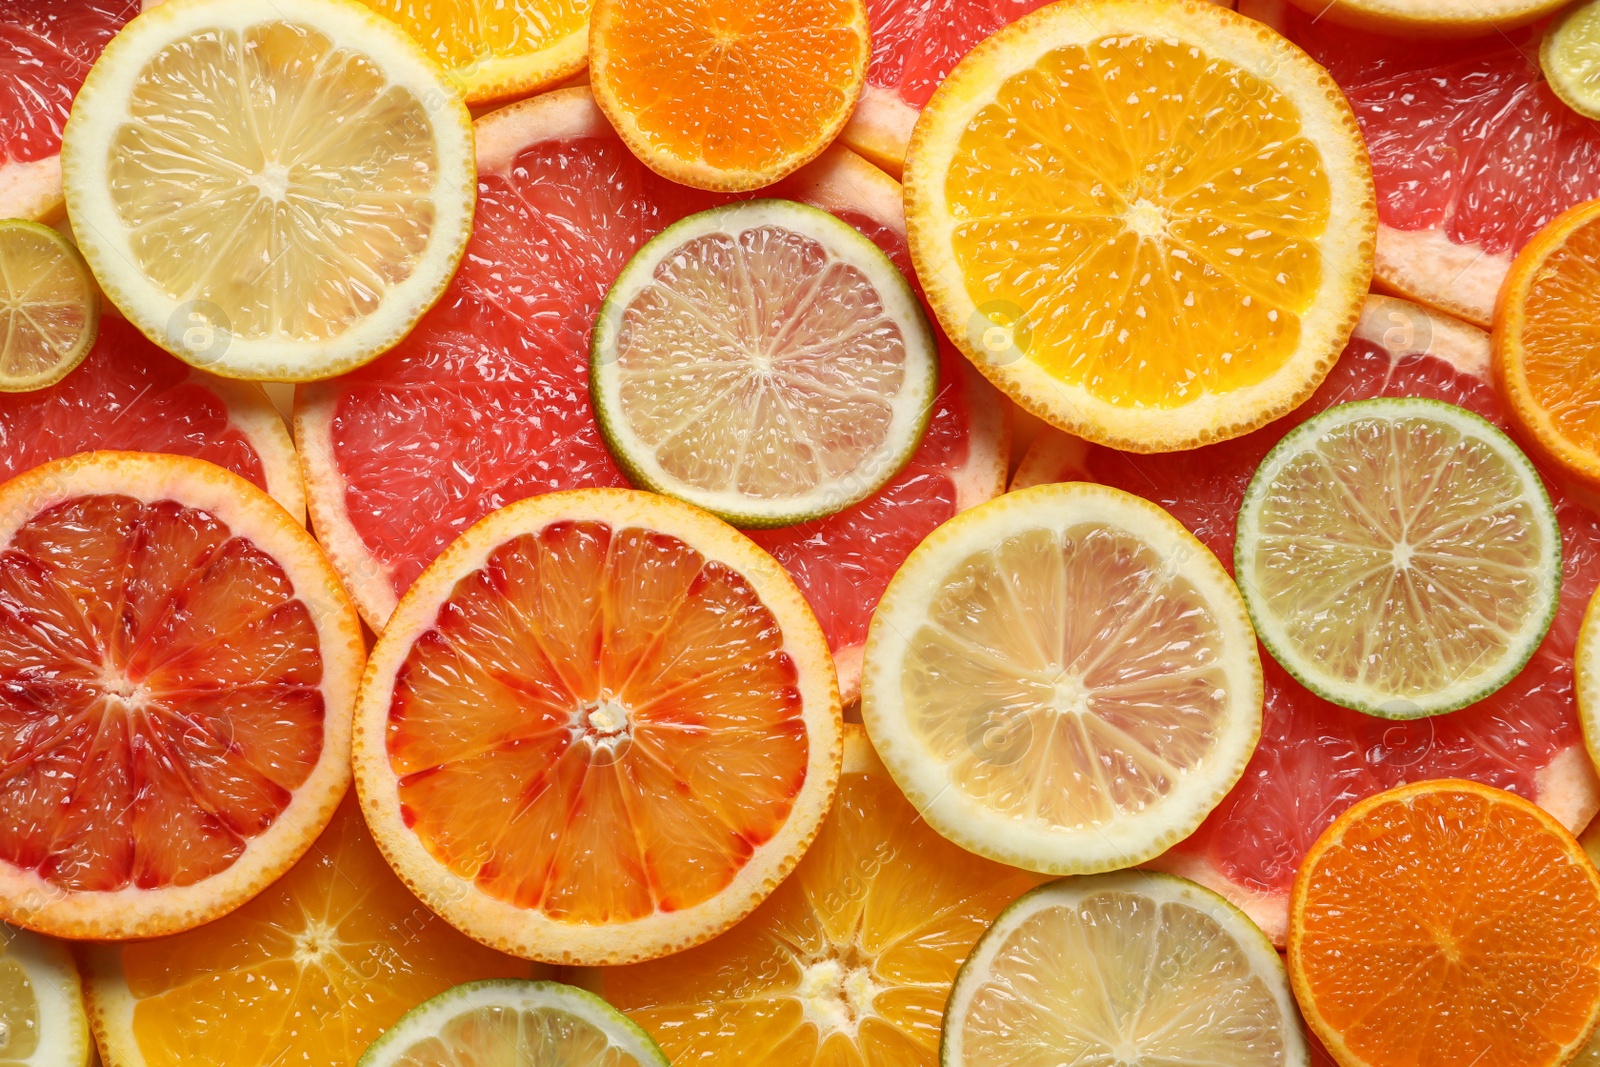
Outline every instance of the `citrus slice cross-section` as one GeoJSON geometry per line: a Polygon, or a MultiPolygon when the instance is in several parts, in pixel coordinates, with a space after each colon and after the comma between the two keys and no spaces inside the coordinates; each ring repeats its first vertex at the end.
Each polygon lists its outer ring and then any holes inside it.
{"type": "Polygon", "coordinates": [[[87,1067],[92,1048],[79,975],[67,946],[36,934],[0,924],[0,1063],[7,1067],[87,1067]]]}
{"type": "Polygon", "coordinates": [[[347,785],[350,718],[364,659],[359,620],[311,535],[265,493],[219,466],[180,456],[96,451],[47,464],[0,486],[0,795],[0,916],[32,928],[73,938],[115,939],[153,936],[200,925],[239,906],[288,868],[316,838],[347,785]]]}
{"type": "Polygon", "coordinates": [[[1382,398],[1337,405],[1294,429],[1266,456],[1247,490],[1239,514],[1234,570],[1261,640],[1277,660],[1311,691],[1340,706],[1387,718],[1407,719],[1453,711],[1485,698],[1515,677],[1545,637],[1557,608],[1561,578],[1561,531],[1540,475],[1507,436],[1483,418],[1455,405],[1422,398],[1382,398]]]}
{"type": "Polygon", "coordinates": [[[891,581],[868,632],[861,713],[879,754],[909,799],[937,831],[967,849],[1011,865],[1057,874],[1110,870],[1149,860],[1192,831],[1238,779],[1254,747],[1261,727],[1262,677],[1254,636],[1237,589],[1215,557],[1170,515],[1136,496],[1090,483],[1064,483],[1011,493],[956,517],[925,539],[891,581]]]}
{"type": "Polygon", "coordinates": [[[1039,878],[973,855],[937,836],[903,797],[873,751],[862,726],[847,723],[839,795],[818,837],[791,876],[749,918],[705,945],[657,961],[585,972],[580,979],[656,1036],[673,1059],[709,1067],[735,1067],[765,1049],[756,1062],[793,1067],[869,1064],[885,1067],[930,1067],[936,1060],[941,1015],[957,969],[989,922],[1039,878]]]}
{"type": "Polygon", "coordinates": [[[1328,74],[1281,37],[1225,9],[1192,0],[1091,0],[1042,8],[1002,30],[968,54],[934,94],[917,123],[904,169],[908,234],[918,274],[943,329],[985,375],[1036,416],[1090,440],[1132,451],[1168,451],[1241,435],[1302,403],[1325,375],[1356,322],[1371,275],[1376,212],[1368,154],[1353,116],[1328,74]]]}
{"type": "Polygon", "coordinates": [[[1375,32],[1402,36],[1431,38],[1486,35],[1528,24],[1561,8],[1569,0],[1474,0],[1470,3],[1441,3],[1436,0],[1292,0],[1311,16],[1338,24],[1375,32]]]}
{"type": "Polygon", "coordinates": [[[864,235],[826,212],[788,200],[754,200],[702,212],[670,226],[634,256],[612,287],[595,323],[590,380],[596,416],[613,456],[637,485],[696,504],[739,526],[782,527],[836,513],[876,492],[905,466],[922,441],[938,384],[938,345],[911,286],[890,260],[864,235]]]}
{"type": "Polygon", "coordinates": [[[1584,0],[1576,4],[1547,28],[1540,49],[1541,67],[1552,90],[1573,110],[1590,119],[1600,119],[1600,3],[1584,0]]]}
{"type": "Polygon", "coordinates": [[[1493,1063],[1510,1067],[1555,1067],[1568,1062],[1600,1021],[1600,876],[1570,833],[1543,811],[1513,794],[1459,779],[1416,782],[1370,797],[1349,809],[1320,838],[1299,869],[1292,895],[1287,959],[1296,996],[1310,1026],[1342,1067],[1493,1063]]]}
{"type": "Polygon", "coordinates": [[[1273,946],[1243,914],[1215,893],[1177,877],[1145,872],[1123,872],[1057,881],[1030,892],[1005,911],[981,939],[962,968],[944,1016],[942,1067],[971,1067],[1024,1062],[1044,1048],[1053,1062],[1180,1065],[1227,1064],[1231,1067],[1305,1067],[1310,1061],[1282,963],[1273,946]]]}
{"type": "Polygon", "coordinates": [[[435,911],[484,942],[516,954],[558,963],[611,964],[656,956],[704,941],[744,916],[787,874],[817,831],[838,782],[841,713],[831,658],[813,616],[782,568],[731,527],[687,503],[629,490],[581,490],[530,498],[493,513],[463,534],[419,577],[383,630],[362,688],[355,732],[355,777],[377,842],[406,883],[435,911]]]}
{"type": "Polygon", "coordinates": [[[487,980],[455,987],[414,1008],[367,1050],[356,1067],[430,1067],[447,1063],[473,1067],[498,1063],[556,1067],[669,1067],[669,1061],[646,1033],[593,993],[554,982],[487,980]]]}
{"type": "Polygon", "coordinates": [[[24,220],[0,220],[0,391],[28,391],[56,383],[83,360],[95,342],[100,311],[99,293],[86,263],[70,241],[54,229],[24,220]]]}
{"type": "Polygon", "coordinates": [[[187,361],[230,377],[297,381],[332,376],[371,359],[396,344],[445,290],[470,234],[475,187],[470,115],[437,66],[400,28],[351,0],[278,0],[266,7],[223,0],[174,0],[139,16],[114,39],[87,76],[63,135],[62,166],[67,207],[86,257],[106,294],[146,335],[187,361]]]}

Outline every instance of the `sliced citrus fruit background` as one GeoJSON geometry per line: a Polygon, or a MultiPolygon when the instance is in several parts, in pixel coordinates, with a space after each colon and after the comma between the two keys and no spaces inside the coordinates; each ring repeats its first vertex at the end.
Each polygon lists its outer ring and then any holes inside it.
{"type": "Polygon", "coordinates": [[[140,10],[139,0],[80,0],[69,5],[56,0],[9,0],[0,29],[0,217],[44,218],[57,214],[62,204],[60,138],[75,94],[106,42],[140,10]]]}
{"type": "MultiPolygon", "coordinates": [[[[634,252],[669,223],[725,200],[664,181],[635,160],[612,131],[585,88],[555,91],[490,114],[476,122],[480,178],[477,222],[469,252],[444,299],[394,353],[343,378],[297,390],[295,425],[314,527],[370,626],[380,631],[401,594],[453,537],[492,510],[525,497],[556,490],[627,485],[602,441],[589,401],[590,328],[608,287],[634,252]]],[[[904,469],[879,493],[829,519],[754,535],[793,575],[821,623],[837,659],[847,701],[858,691],[860,654],[872,608],[905,554],[941,521],[1001,491],[1006,470],[1010,406],[946,343],[941,344],[940,386],[922,445],[904,469]]],[[[837,148],[770,191],[828,210],[867,234],[908,274],[898,185],[856,156],[837,148]]]]}
{"type": "Polygon", "coordinates": [[[762,528],[791,525],[838,512],[880,490],[909,461],[920,445],[938,385],[938,344],[913,289],[887,255],[852,226],[819,209],[786,200],[760,199],[710,209],[675,223],[645,245],[619,274],[597,316],[590,366],[591,396],[600,428],[613,457],[636,485],[694,503],[737,525],[762,528]]]}
{"type": "Polygon", "coordinates": [[[787,875],[815,834],[837,787],[842,719],[832,662],[813,616],[785,571],[736,530],[689,504],[633,490],[578,490],[519,501],[475,524],[427,569],[403,599],[375,646],[356,717],[353,763],[364,809],[380,848],[413,891],[445,918],[485,943],[526,957],[567,964],[611,964],[651,958],[701,943],[745,916],[787,875]]]}
{"type": "Polygon", "coordinates": [[[1591,485],[1600,485],[1600,333],[1600,199],[1568,210],[1542,230],[1519,254],[1507,276],[1496,313],[1492,367],[1514,425],[1542,456],[1567,474],[1591,485]]]}
{"type": "Polygon", "coordinates": [[[0,923],[0,1062],[9,1067],[87,1067],[93,1049],[78,971],[66,944],[0,923]]]}
{"type": "Polygon", "coordinates": [[[1344,26],[1416,38],[1466,37],[1481,36],[1526,25],[1563,7],[1569,0],[1473,0],[1469,3],[1441,3],[1436,0],[1293,0],[1310,16],[1344,26]]]}
{"type": "Polygon", "coordinates": [[[1090,483],[1067,483],[1012,492],[945,523],[918,546],[895,576],[873,618],[863,678],[862,715],[876,747],[895,780],[933,828],[970,851],[1026,869],[1058,874],[1112,870],[1149,860],[1192,832],[1239,778],[1261,732],[1262,681],[1256,642],[1237,588],[1217,559],[1169,514],[1138,496],[1090,483]]]}
{"type": "Polygon", "coordinates": [[[1513,794],[1459,779],[1417,782],[1368,798],[1345,812],[1316,842],[1295,880],[1287,958],[1295,993],[1309,1025],[1344,1067],[1490,1062],[1515,1067],[1563,1065],[1584,1044],[1600,1019],[1600,877],[1573,836],[1541,809],[1513,794]]]}
{"type": "Polygon", "coordinates": [[[73,453],[98,450],[127,450],[187,455],[223,466],[271,494],[296,521],[303,524],[307,507],[294,445],[280,415],[259,385],[219,378],[187,366],[153,344],[109,307],[99,324],[98,339],[81,364],[55,385],[25,393],[0,395],[0,481],[73,453]]]}
{"type": "MultiPolygon", "coordinates": [[[[1280,945],[1286,933],[1288,891],[1300,861],[1320,833],[1356,799],[1424,777],[1467,777],[1517,792],[1539,803],[1574,831],[1585,826],[1600,806],[1600,783],[1583,747],[1573,683],[1573,653],[1583,612],[1600,579],[1600,518],[1556,484],[1548,483],[1563,536],[1562,599],[1551,630],[1526,667],[1507,686],[1475,706],[1444,716],[1407,723],[1380,720],[1321,701],[1263,654],[1266,694],[1262,739],[1241,781],[1195,834],[1157,861],[1161,867],[1214,888],[1244,909],[1280,945]]],[[[1044,433],[1016,472],[1015,485],[1088,478],[1146,496],[1168,509],[1231,567],[1239,509],[1247,484],[1267,452],[1295,425],[1336,403],[1376,396],[1423,396],[1457,403],[1505,428],[1505,413],[1489,379],[1489,336],[1473,327],[1395,298],[1372,297],[1349,345],[1317,394],[1293,414],[1243,438],[1184,453],[1135,457],[1051,432],[1044,433]]]]}
{"type": "Polygon", "coordinates": [[[146,937],[195,927],[239,906],[289,868],[326,824],[347,784],[350,717],[365,657],[358,617],[311,535],[266,494],[225,469],[187,457],[127,452],[96,452],[45,464],[0,486],[0,716],[6,724],[0,795],[9,818],[0,830],[0,916],[34,929],[77,938],[112,939],[146,937]]]}
{"type": "Polygon", "coordinates": [[[595,0],[590,37],[590,79],[597,103],[634,154],[656,173],[695,188],[726,191],[757,189],[780,180],[822,153],[848,121],[863,87],[870,46],[866,8],[860,0],[595,0]]]}
{"type": "Polygon", "coordinates": [[[109,1067],[176,1067],[226,1063],[240,1067],[279,1067],[289,1064],[354,1064],[365,1048],[411,1008],[457,984],[471,980],[529,977],[530,965],[476,944],[450,927],[415,899],[389,870],[367,832],[352,793],[308,852],[288,873],[234,913],[192,932],[143,942],[89,947],[84,956],[92,1025],[109,1067]]]}
{"type": "Polygon", "coordinates": [[[725,1067],[748,1063],[805,1067],[840,1064],[909,1067],[935,1063],[941,1014],[957,969],[990,920],[1040,879],[970,854],[935,834],[900,792],[873,751],[862,726],[846,726],[839,796],[810,849],[790,877],[747,919],[706,945],[658,961],[582,972],[578,978],[653,1034],[676,1062],[725,1067]]]}
{"type": "Polygon", "coordinates": [[[401,29],[352,0],[276,0],[268,9],[224,0],[177,0],[146,12],[115,37],[87,77],[63,134],[62,161],[65,196],[79,244],[107,295],[145,334],[191,363],[227,376],[292,382],[330,376],[369,360],[399,342],[446,287],[471,230],[474,183],[470,116],[436,64],[401,29]]]}
{"type": "Polygon", "coordinates": [[[1367,153],[1354,119],[1327,74],[1281,38],[1224,9],[1187,0],[1095,0],[1039,10],[994,35],[960,62],[924,108],[905,161],[906,212],[913,259],[942,327],[984,374],[1022,406],[1054,425],[1110,446],[1144,452],[1182,449],[1244,433],[1292,409],[1315,389],[1348,336],[1369,285],[1376,218],[1367,153]]]}
{"type": "Polygon", "coordinates": [[[1582,0],[1574,4],[1547,28],[1540,46],[1540,66],[1554,93],[1577,113],[1591,119],[1600,119],[1600,6],[1590,0],[1582,0]]]}
{"type": "Polygon", "coordinates": [[[1169,875],[1132,871],[1061,880],[1031,891],[1006,910],[983,936],[962,968],[945,1011],[941,1067],[971,1067],[1026,1062],[1041,1049],[1061,1063],[1228,1064],[1232,1067],[1304,1067],[1309,1056],[1282,962],[1270,943],[1243,913],[1209,890],[1169,875]]]}
{"type": "Polygon", "coordinates": [[[1386,288],[1486,327],[1491,324],[1497,294],[1515,253],[1546,223],[1571,205],[1600,196],[1600,124],[1571,111],[1550,89],[1540,72],[1530,31],[1491,34],[1460,42],[1434,40],[1419,48],[1416,38],[1388,37],[1347,29],[1303,12],[1281,0],[1240,0],[1239,10],[1280,30],[1329,70],[1350,101],[1371,153],[1380,213],[1375,276],[1386,288]]]}
{"type": "Polygon", "coordinates": [[[1545,637],[1558,605],[1561,570],[1561,531],[1540,475],[1509,437],[1481,417],[1458,406],[1427,398],[1385,397],[1336,405],[1292,429],[1265,457],[1244,494],[1236,543],[1235,574],[1261,641],[1302,684],[1331,702],[1383,718],[1406,719],[1455,711],[1490,695],[1517,675],[1545,637]]]}
{"type": "Polygon", "coordinates": [[[100,312],[100,294],[87,266],[72,242],[51,227],[19,219],[0,220],[0,391],[26,391],[54,384],[80,363],[94,343],[100,312]]]}

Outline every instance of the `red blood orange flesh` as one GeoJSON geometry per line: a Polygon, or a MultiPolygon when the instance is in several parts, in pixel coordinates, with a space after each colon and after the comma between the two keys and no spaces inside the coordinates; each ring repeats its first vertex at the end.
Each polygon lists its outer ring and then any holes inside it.
{"type": "MultiPolygon", "coordinates": [[[[1574,830],[1586,824],[1600,806],[1600,787],[1583,745],[1573,686],[1573,661],[1579,623],[1600,578],[1600,517],[1554,482],[1549,485],[1563,533],[1564,569],[1560,608],[1546,639],[1519,676],[1487,699],[1452,714],[1408,722],[1382,721],[1316,698],[1263,653],[1266,695],[1262,738],[1242,779],[1195,834],[1153,864],[1209,885],[1242,906],[1279,945],[1286,932],[1288,893],[1300,860],[1323,830],[1355,800],[1409,781],[1445,777],[1469,778],[1529,797],[1574,830]]],[[[1243,438],[1183,453],[1142,456],[1091,446],[1052,430],[1041,436],[1019,468],[1013,487],[1076,478],[1098,481],[1143,495],[1170,510],[1231,568],[1237,515],[1247,484],[1267,451],[1292,427],[1333,404],[1379,396],[1422,396],[1462,405],[1504,428],[1508,425],[1488,373],[1489,338],[1479,330],[1402,300],[1371,297],[1357,332],[1317,394],[1297,411],[1243,438]]]]}

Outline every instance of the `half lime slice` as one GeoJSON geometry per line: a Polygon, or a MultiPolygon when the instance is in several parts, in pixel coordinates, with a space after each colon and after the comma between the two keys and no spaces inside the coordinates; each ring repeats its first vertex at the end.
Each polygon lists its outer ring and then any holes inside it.
{"type": "Polygon", "coordinates": [[[13,392],[34,390],[54,384],[82,362],[96,339],[100,312],[99,291],[85,261],[71,241],[51,227],[20,219],[0,219],[0,391],[13,392]]]}
{"type": "Polygon", "coordinates": [[[767,199],[732,204],[685,218],[645,245],[624,268],[599,312],[591,348],[591,391],[600,428],[615,458],[636,485],[698,505],[739,526],[762,528],[794,524],[835,513],[865,498],[888,482],[913,455],[928,423],[939,375],[936,339],[909,282],[881,250],[849,225],[822,211],[790,201],[767,199]]]}
{"type": "Polygon", "coordinates": [[[1275,659],[1309,689],[1333,703],[1383,718],[1410,719],[1453,711],[1483,699],[1516,676],[1541,642],[1556,611],[1561,581],[1561,538],[1552,503],[1534,466],[1509,438],[1486,420],[1455,405],[1421,398],[1380,398],[1335,406],[1295,428],[1266,456],[1249,485],[1239,516],[1234,570],[1258,634],[1275,659]]]}

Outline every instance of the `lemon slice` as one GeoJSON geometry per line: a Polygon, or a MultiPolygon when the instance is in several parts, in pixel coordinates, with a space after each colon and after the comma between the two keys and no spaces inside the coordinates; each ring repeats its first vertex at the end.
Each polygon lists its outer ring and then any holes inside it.
{"type": "Polygon", "coordinates": [[[468,983],[439,994],[410,1011],[364,1052],[356,1067],[415,1067],[445,1063],[466,1065],[525,1064],[535,1067],[668,1067],[668,1061],[648,1034],[593,993],[554,982],[504,979],[468,983]]]}
{"type": "Polygon", "coordinates": [[[1553,22],[1546,32],[1540,48],[1540,63],[1551,89],[1572,109],[1591,119],[1600,119],[1600,2],[1589,0],[1573,7],[1553,22]]]}
{"type": "Polygon", "coordinates": [[[1000,915],[971,953],[956,980],[944,1015],[941,1067],[968,1067],[1035,1062],[1173,1067],[1302,1067],[1310,1062],[1283,963],[1270,942],[1247,917],[1215,893],[1177,877],[1144,872],[1123,872],[1054,882],[1027,893],[1000,915]]]}
{"type": "Polygon", "coordinates": [[[1440,401],[1409,397],[1372,399],[1333,407],[1292,430],[1263,460],[1245,494],[1238,521],[1234,568],[1258,633],[1275,659],[1315,694],[1342,706],[1384,718],[1411,719],[1456,710],[1486,697],[1516,676],[1544,638],[1556,611],[1561,579],[1561,535],[1550,499],[1534,466],[1507,436],[1473,412],[1440,401]]]}
{"type": "Polygon", "coordinates": [[[82,1067],[89,1062],[91,1045],[78,974],[65,944],[0,923],[0,1063],[7,1067],[82,1067]]]}
{"type": "Polygon", "coordinates": [[[0,346],[0,391],[16,392],[42,388],[58,381],[83,361],[97,337],[100,306],[96,286],[84,259],[68,239],[50,227],[18,219],[0,220],[0,346]]]}
{"type": "Polygon", "coordinates": [[[826,212],[786,200],[755,200],[702,212],[670,226],[637,253],[617,279],[598,315],[592,348],[591,389],[599,425],[612,453],[637,485],[699,505],[738,526],[759,527],[790,525],[835,513],[871,495],[895,475],[916,451],[927,425],[938,383],[937,343],[910,284],[883,252],[860,232],[826,212]]]}
{"type": "Polygon", "coordinates": [[[1129,866],[1154,857],[1193,831],[1240,777],[1259,737],[1264,689],[1256,642],[1237,589],[1217,559],[1170,515],[1152,503],[1107,486],[1066,482],[1013,492],[957,516],[928,536],[894,576],[872,620],[865,652],[862,713],[873,742],[891,775],[932,827],[959,845],[998,861],[1048,874],[1085,873],[1129,866]]]}
{"type": "Polygon", "coordinates": [[[440,68],[396,25],[352,0],[276,0],[268,6],[222,0],[174,0],[137,17],[109,44],[84,82],[64,131],[62,158],[65,198],[83,253],[108,296],[143,333],[193,365],[231,377],[299,381],[328,377],[368,361],[397,343],[443,292],[464,250],[471,226],[476,184],[470,116],[440,68]]]}

